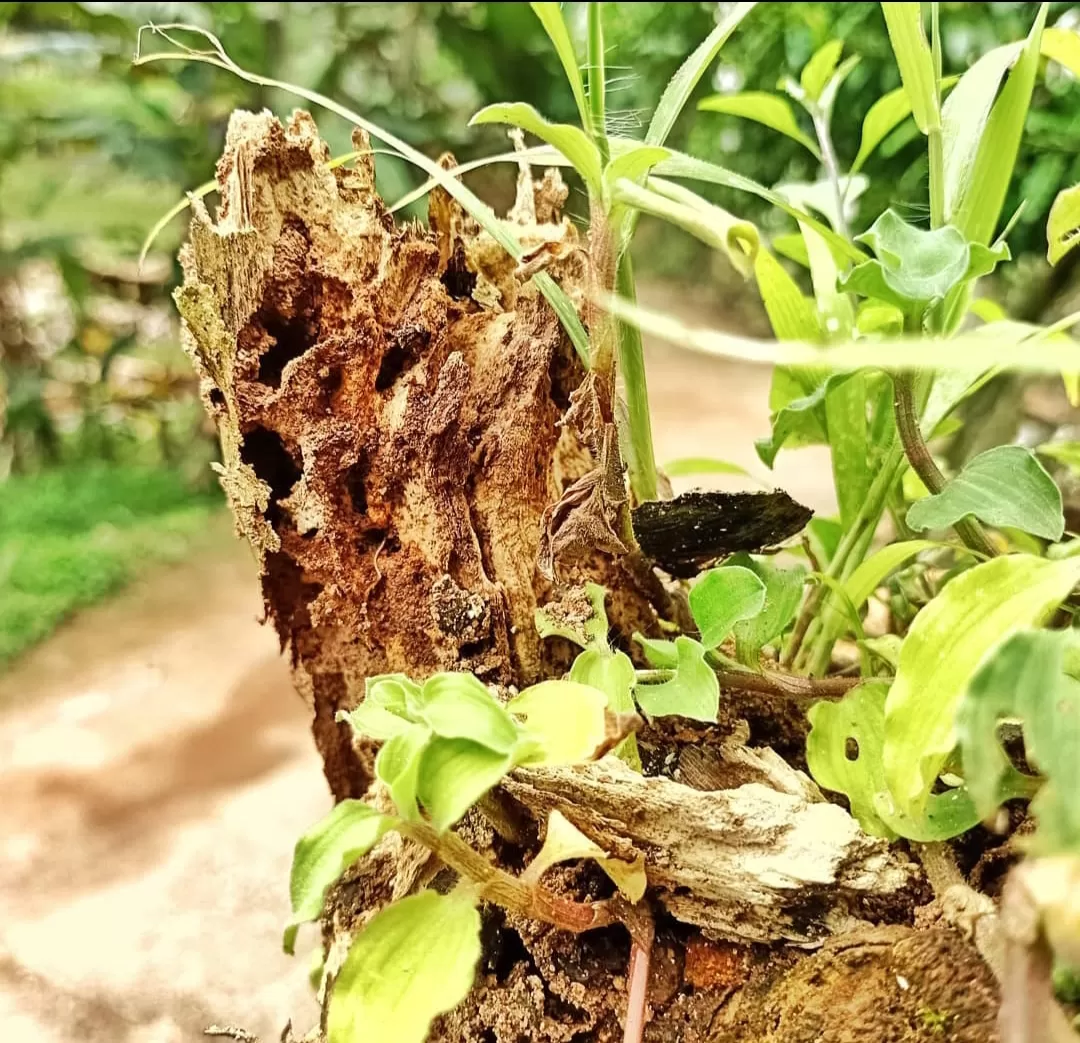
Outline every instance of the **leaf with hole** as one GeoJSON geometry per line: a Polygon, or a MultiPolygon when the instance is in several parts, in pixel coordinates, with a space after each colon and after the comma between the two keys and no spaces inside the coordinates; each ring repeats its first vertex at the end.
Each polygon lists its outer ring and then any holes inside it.
{"type": "Polygon", "coordinates": [[[629,901],[636,903],[644,896],[647,885],[643,855],[638,854],[632,863],[611,857],[606,851],[583,834],[559,810],[553,810],[549,815],[544,843],[522,874],[522,880],[532,884],[539,883],[544,873],[554,865],[571,860],[590,859],[596,862],[629,901]]]}
{"type": "Polygon", "coordinates": [[[527,758],[525,763],[549,765],[577,763],[590,760],[604,743],[606,735],[605,711],[607,704],[607,695],[592,685],[562,680],[548,680],[527,688],[507,704],[507,710],[524,719],[524,726],[528,734],[540,742],[539,752],[527,758]]]}
{"type": "Polygon", "coordinates": [[[356,937],[333,984],[326,1023],[327,1043],[424,1043],[434,1018],[456,1007],[470,992],[481,953],[480,916],[472,897],[460,890],[444,896],[428,889],[392,903],[376,913],[356,937]]]}
{"type": "Polygon", "coordinates": [[[790,104],[785,98],[767,92],[750,91],[736,94],[717,94],[704,99],[698,105],[699,110],[735,116],[752,120],[789,137],[800,144],[820,161],[820,151],[815,141],[800,128],[790,104]]]}
{"type": "Polygon", "coordinates": [[[705,660],[706,650],[701,643],[685,636],[675,638],[677,662],[674,677],[660,684],[638,684],[635,690],[635,696],[641,709],[651,717],[677,715],[700,721],[716,723],[719,704],[719,684],[715,673],[705,660]]]}
{"type": "Polygon", "coordinates": [[[394,824],[394,820],[358,800],[344,800],[300,838],[295,846],[290,879],[290,895],[293,918],[285,930],[283,944],[286,953],[293,954],[298,927],[303,923],[319,919],[323,910],[326,892],[354,862],[367,853],[394,824]]]}
{"type": "Polygon", "coordinates": [[[886,724],[883,760],[888,787],[899,810],[915,817],[924,806],[956,742],[956,712],[969,683],[985,656],[1018,630],[1044,624],[1080,579],[1080,558],[1051,561],[1019,554],[996,558],[962,573],[946,585],[917,615],[902,645],[896,677],[886,702],[886,724]]]}
{"type": "Polygon", "coordinates": [[[1039,824],[1035,841],[1042,854],[1080,850],[1080,805],[1075,799],[1080,787],[1080,681],[1066,672],[1067,656],[1074,661],[1080,648],[1076,631],[1022,631],[1001,644],[972,677],[957,712],[957,731],[968,787],[984,820],[990,818],[1000,805],[1020,793],[1033,794],[1038,780],[1020,773],[1002,747],[997,731],[1002,720],[1020,720],[1023,728],[1025,757],[1047,780],[1032,804],[1039,824]]]}
{"type": "Polygon", "coordinates": [[[940,493],[920,499],[908,509],[907,524],[917,531],[949,528],[965,517],[974,517],[989,525],[1000,528],[1015,528],[1047,540],[1056,541],[1063,535],[1065,524],[1060,490],[1032,452],[1023,446],[1008,445],[992,448],[969,461],[958,475],[949,481],[940,493]]]}
{"type": "Polygon", "coordinates": [[[853,814],[867,834],[889,838],[899,836],[924,842],[938,841],[963,833],[978,823],[978,814],[969,796],[963,789],[952,789],[931,797],[925,812],[914,819],[896,809],[885,782],[882,757],[887,685],[881,682],[867,682],[848,692],[840,702],[818,702],[807,711],[811,726],[806,749],[808,768],[821,787],[847,795],[853,814]]]}

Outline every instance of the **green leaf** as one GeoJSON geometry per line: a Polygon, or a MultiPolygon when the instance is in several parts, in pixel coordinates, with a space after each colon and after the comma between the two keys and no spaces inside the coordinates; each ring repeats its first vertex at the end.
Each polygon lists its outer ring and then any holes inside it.
{"type": "Polygon", "coordinates": [[[654,685],[639,684],[635,690],[636,699],[642,710],[651,717],[675,715],[712,723],[716,723],[719,705],[719,685],[715,673],[705,660],[706,650],[702,644],[686,636],[680,636],[675,639],[677,662],[675,676],[663,683],[654,685]]]}
{"type": "Polygon", "coordinates": [[[920,3],[916,2],[881,3],[890,39],[900,72],[902,83],[918,128],[924,134],[939,126],[938,91],[935,69],[930,47],[925,34],[920,3]]]}
{"type": "MultiPolygon", "coordinates": [[[[589,649],[580,653],[573,663],[569,676],[571,682],[593,687],[606,696],[608,709],[616,714],[636,712],[633,693],[636,676],[633,664],[625,653],[589,649]]],[[[639,773],[642,769],[635,736],[629,735],[612,752],[639,773]]]]}
{"type": "Polygon", "coordinates": [[[303,923],[319,919],[323,910],[326,892],[354,862],[367,853],[394,824],[394,820],[358,800],[343,800],[296,842],[290,877],[290,895],[293,918],[285,930],[283,945],[286,953],[293,955],[298,926],[303,923]]]}
{"type": "Polygon", "coordinates": [[[1044,3],[1040,5],[1036,20],[1021,54],[994,106],[981,138],[978,153],[967,180],[967,187],[956,210],[946,213],[946,220],[955,225],[970,242],[988,245],[994,236],[1014,168],[1039,66],[1041,37],[1049,5],[1044,3]]]}
{"type": "Polygon", "coordinates": [[[351,711],[339,711],[335,720],[348,722],[355,734],[372,739],[378,742],[383,742],[414,727],[409,720],[374,703],[366,701],[351,711]]]}
{"type": "Polygon", "coordinates": [[[891,303],[908,312],[913,304],[923,304],[944,299],[953,288],[968,280],[990,273],[999,261],[1009,258],[1008,248],[1003,243],[993,250],[966,241],[961,233],[952,226],[931,230],[922,229],[907,223],[890,208],[857,240],[871,246],[878,259],[855,267],[845,281],[842,289],[891,303]]]}
{"type": "Polygon", "coordinates": [[[819,99],[826,85],[834,73],[843,49],[843,40],[837,39],[828,42],[818,49],[803,68],[800,77],[800,84],[808,99],[815,102],[819,99]]]}
{"type": "Polygon", "coordinates": [[[574,96],[582,126],[590,127],[590,111],[576,53],[563,16],[560,2],[533,2],[529,5],[540,21],[554,47],[574,96]]]}
{"type": "Polygon", "coordinates": [[[1000,528],[1016,528],[1047,540],[1056,541],[1063,535],[1065,524],[1060,490],[1032,452],[1021,446],[1008,445],[992,448],[969,461],[958,475],[949,481],[941,492],[918,501],[909,508],[906,521],[915,530],[949,528],[962,518],[973,516],[989,525],[1000,528]]]}
{"type": "Polygon", "coordinates": [[[736,94],[720,94],[711,96],[701,101],[698,106],[699,110],[731,115],[752,120],[787,136],[800,144],[820,160],[820,151],[816,143],[799,127],[792,108],[785,98],[765,92],[749,91],[736,94]]]}
{"type": "Polygon", "coordinates": [[[765,558],[754,558],[747,554],[738,554],[729,559],[724,567],[743,567],[753,572],[764,585],[764,604],[760,612],[735,624],[733,630],[736,641],[737,659],[746,665],[757,669],[761,649],[777,639],[792,621],[798,610],[807,573],[805,567],[798,565],[786,569],[777,567],[765,558]]]}
{"type": "Polygon", "coordinates": [[[475,114],[470,121],[470,125],[493,124],[505,124],[517,127],[530,133],[556,148],[566,157],[581,176],[592,193],[599,197],[603,191],[602,163],[599,149],[582,129],[568,124],[553,124],[540,115],[532,106],[525,103],[499,103],[487,106],[475,114]]]}
{"type": "Polygon", "coordinates": [[[874,300],[863,300],[858,308],[856,320],[856,328],[863,336],[898,336],[903,332],[904,318],[904,311],[897,306],[874,300]]]}
{"type": "Polygon", "coordinates": [[[760,294],[774,334],[778,340],[792,340],[815,341],[820,340],[820,332],[814,303],[803,295],[797,284],[785,269],[767,249],[759,248],[755,257],[754,272],[760,294]]]}
{"type": "Polygon", "coordinates": [[[858,371],[845,380],[838,380],[826,385],[824,403],[825,424],[828,434],[834,480],[842,522],[846,527],[852,525],[863,507],[874,477],[872,471],[877,447],[871,444],[868,403],[874,401],[870,390],[881,377],[868,371],[858,371]]]}
{"type": "Polygon", "coordinates": [[[745,2],[736,4],[727,11],[716,26],[680,67],[669,82],[658,103],[647,131],[645,140],[648,145],[663,145],[696,86],[724,44],[747,14],[755,7],[757,3],[745,2]]]}
{"type": "Polygon", "coordinates": [[[1009,555],[982,563],[956,577],[916,616],[902,647],[897,674],[886,703],[886,728],[883,758],[887,783],[899,810],[914,816],[922,808],[956,742],[955,717],[962,695],[984,656],[1014,632],[1044,623],[1080,579],[1080,559],[1049,561],[1026,555],[1009,555]]]}
{"type": "Polygon", "coordinates": [[[971,175],[978,154],[980,142],[1004,76],[1021,55],[1022,44],[1012,44],[993,49],[980,57],[961,77],[955,89],[942,107],[942,124],[945,214],[948,220],[959,211],[965,195],[971,187],[971,175]]]}
{"type": "Polygon", "coordinates": [[[424,683],[418,707],[418,716],[436,735],[446,738],[462,738],[471,740],[499,753],[508,754],[517,743],[519,735],[517,726],[505,708],[473,674],[444,672],[434,675],[424,683]]]}
{"type": "Polygon", "coordinates": [[[537,609],[535,615],[535,624],[539,635],[542,639],[555,636],[564,638],[583,648],[595,648],[604,650],[608,648],[607,638],[609,626],[605,608],[606,589],[596,583],[587,583],[583,586],[569,588],[559,601],[537,609]]]}
{"type": "Polygon", "coordinates": [[[828,393],[853,377],[853,372],[832,373],[801,397],[792,397],[784,404],[777,407],[776,403],[782,401],[782,395],[794,393],[800,386],[798,378],[789,372],[778,369],[774,374],[774,391],[778,386],[784,390],[769,402],[773,412],[771,437],[754,442],[759,457],[766,466],[773,468],[778,452],[786,444],[796,445],[820,444],[828,441],[825,405],[828,393]]]}
{"type": "Polygon", "coordinates": [[[654,168],[654,174],[663,177],[687,178],[747,192],[765,200],[797,220],[808,224],[827,240],[830,246],[839,256],[858,262],[865,260],[865,256],[857,247],[824,223],[788,201],[780,193],[721,166],[673,150],[671,156],[654,168]]]}
{"type": "Polygon", "coordinates": [[[471,991],[481,953],[480,916],[472,898],[459,890],[445,896],[429,890],[394,902],[377,913],[358,934],[334,982],[327,1018],[327,1043],[424,1043],[434,1018],[455,1008],[471,991]]]}
{"type": "Polygon", "coordinates": [[[433,734],[426,726],[417,724],[387,740],[379,751],[375,761],[375,774],[387,787],[399,815],[407,821],[416,821],[419,815],[416,803],[417,798],[418,776],[422,755],[433,734]]]}
{"type": "Polygon", "coordinates": [[[840,702],[817,702],[808,712],[811,728],[807,741],[807,763],[813,777],[824,788],[846,794],[852,813],[867,834],[889,838],[900,836],[923,842],[943,840],[967,831],[979,822],[979,816],[965,790],[955,789],[930,797],[925,812],[917,818],[908,817],[896,809],[886,786],[882,761],[887,685],[881,682],[868,682],[852,690],[840,702]]]}
{"type": "Polygon", "coordinates": [[[1047,230],[1048,252],[1048,262],[1054,266],[1068,253],[1080,243],[1080,184],[1061,191],[1056,198],[1049,215],[1047,230]]]}
{"type": "Polygon", "coordinates": [[[728,636],[736,623],[752,618],[763,610],[767,590],[761,579],[748,568],[737,566],[723,566],[708,570],[691,589],[689,599],[692,615],[701,635],[701,642],[706,649],[715,649],[728,636]]]}
{"type": "Polygon", "coordinates": [[[921,552],[942,545],[933,540],[912,540],[890,544],[882,548],[860,564],[844,583],[844,589],[848,598],[856,609],[860,609],[874,592],[891,573],[921,552]]]}
{"type": "Polygon", "coordinates": [[[729,461],[706,457],[683,457],[668,462],[662,469],[670,477],[682,477],[703,474],[723,474],[744,476],[750,478],[754,477],[747,469],[738,464],[729,461]]]}
{"type": "Polygon", "coordinates": [[[1033,792],[1035,780],[1019,774],[1000,744],[997,732],[1001,719],[1019,719],[1023,724],[1026,758],[1049,777],[1049,781],[1036,799],[1035,808],[1039,815],[1038,841],[1046,853],[1080,849],[1080,806],[1075,799],[1080,787],[1080,682],[1065,673],[1065,655],[1077,649],[1076,631],[1022,631],[1001,644],[973,676],[957,712],[957,732],[962,755],[966,783],[982,817],[987,820],[1002,803],[1026,789],[1033,792]]]}
{"type": "Polygon", "coordinates": [[[806,242],[801,233],[786,233],[774,237],[771,242],[773,249],[782,256],[791,260],[803,267],[809,269],[810,261],[806,242]]]}
{"type": "Polygon", "coordinates": [[[1059,442],[1045,443],[1037,448],[1036,452],[1040,455],[1049,457],[1064,465],[1072,472],[1080,474],[1080,442],[1069,441],[1067,442],[1059,442]]]}
{"type": "Polygon", "coordinates": [[[429,815],[434,829],[441,834],[458,822],[480,798],[498,784],[515,763],[511,754],[496,751],[468,739],[435,737],[427,744],[419,763],[417,795],[429,815]]]}
{"type": "Polygon", "coordinates": [[[603,171],[603,181],[606,193],[610,196],[616,183],[622,178],[636,183],[642,178],[657,164],[670,156],[670,150],[656,146],[637,145],[611,159],[603,171]]]}
{"type": "Polygon", "coordinates": [[[859,644],[893,670],[894,674],[898,665],[899,655],[902,644],[902,638],[895,634],[887,634],[876,637],[863,639],[859,644]]]}
{"type": "Polygon", "coordinates": [[[508,710],[524,719],[527,732],[542,743],[542,753],[528,759],[526,763],[551,765],[577,763],[590,760],[602,745],[606,734],[605,711],[607,699],[604,693],[591,685],[561,680],[549,680],[526,688],[508,704],[508,710]]]}
{"type": "Polygon", "coordinates": [[[678,652],[674,641],[663,639],[650,639],[635,631],[633,641],[640,646],[646,660],[651,667],[658,669],[675,669],[678,663],[678,652]]]}
{"type": "MultiPolygon", "coordinates": [[[[872,105],[863,122],[860,148],[850,170],[851,174],[857,173],[885,138],[901,123],[912,114],[911,104],[904,86],[885,94],[872,105]]],[[[943,90],[953,85],[960,79],[957,75],[942,79],[941,86],[943,90]]]]}
{"type": "Polygon", "coordinates": [[[421,686],[410,680],[406,675],[398,673],[368,677],[365,681],[365,703],[381,707],[397,715],[411,720],[411,708],[416,706],[421,693],[421,686]]]}

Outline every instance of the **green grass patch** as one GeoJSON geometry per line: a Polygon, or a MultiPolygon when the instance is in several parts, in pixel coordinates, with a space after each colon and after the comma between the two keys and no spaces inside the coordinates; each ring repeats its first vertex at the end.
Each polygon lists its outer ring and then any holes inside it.
{"type": "Polygon", "coordinates": [[[206,530],[208,518],[221,504],[220,495],[192,491],[180,474],[170,471],[96,465],[15,477],[0,485],[0,667],[49,634],[71,613],[119,590],[147,564],[183,560],[206,530]]]}

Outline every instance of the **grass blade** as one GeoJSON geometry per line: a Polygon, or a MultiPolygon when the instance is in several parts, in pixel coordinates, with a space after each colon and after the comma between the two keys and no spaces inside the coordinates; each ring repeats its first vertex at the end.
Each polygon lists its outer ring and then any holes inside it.
{"type": "Polygon", "coordinates": [[[675,73],[661,97],[649,126],[645,140],[648,145],[663,145],[671,130],[701,78],[724,44],[745,17],[757,5],[753,1],[736,4],[675,73]]]}
{"type": "MultiPolygon", "coordinates": [[[[524,256],[523,247],[493,211],[455,177],[444,170],[436,163],[401,139],[351,110],[320,93],[245,70],[229,57],[217,37],[205,30],[180,23],[140,27],[134,64],[141,65],[156,61],[196,61],[223,69],[250,83],[282,90],[328,110],[396,149],[401,155],[422,169],[442,187],[517,261],[524,256]],[[166,34],[173,30],[191,32],[205,39],[213,47],[210,52],[200,52],[179,43],[166,34]],[[176,47],[177,51],[143,54],[141,48],[144,31],[161,35],[176,47]]],[[[533,280],[559,316],[582,362],[587,366],[589,359],[588,337],[569,297],[546,273],[541,273],[533,280]]]]}
{"type": "Polygon", "coordinates": [[[977,156],[970,169],[969,185],[956,211],[950,215],[950,220],[971,241],[987,245],[994,236],[1014,168],[1039,66],[1041,39],[1049,4],[1043,3],[1020,56],[994,106],[981,139],[977,156]]]}
{"type": "Polygon", "coordinates": [[[654,168],[655,173],[662,176],[694,179],[754,194],[815,229],[840,255],[858,263],[867,259],[865,254],[842,236],[832,230],[828,225],[791,204],[778,193],[746,177],[715,164],[674,151],[672,155],[654,168]]]}
{"type": "Polygon", "coordinates": [[[926,134],[940,125],[937,86],[933,58],[924,30],[920,2],[905,2],[901,3],[881,3],[891,43],[899,68],[904,89],[907,94],[916,123],[922,133],[926,134]]]}
{"type": "Polygon", "coordinates": [[[743,93],[727,95],[713,95],[701,101],[698,106],[698,110],[728,114],[752,120],[787,136],[804,147],[820,161],[821,155],[817,144],[799,127],[790,104],[783,98],[767,92],[749,91],[743,93]]]}
{"type": "Polygon", "coordinates": [[[591,117],[590,127],[593,140],[597,142],[604,152],[603,143],[606,137],[606,76],[603,25],[602,21],[603,5],[599,0],[592,0],[588,5],[588,99],[591,117]]]}
{"type": "Polygon", "coordinates": [[[560,2],[531,2],[530,7],[537,16],[553,45],[562,65],[576,102],[582,126],[587,128],[591,126],[589,105],[587,99],[576,52],[563,16],[560,2]]]}

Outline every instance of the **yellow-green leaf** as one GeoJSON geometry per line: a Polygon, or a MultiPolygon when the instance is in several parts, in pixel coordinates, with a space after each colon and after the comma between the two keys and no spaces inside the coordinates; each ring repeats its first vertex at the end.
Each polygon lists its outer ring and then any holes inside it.
{"type": "Polygon", "coordinates": [[[417,799],[418,774],[422,755],[432,736],[430,729],[423,725],[411,725],[408,729],[390,737],[380,749],[375,761],[375,772],[377,777],[388,789],[399,815],[404,819],[414,821],[418,818],[417,799]]]}
{"type": "Polygon", "coordinates": [[[510,754],[498,752],[468,739],[434,737],[427,745],[420,760],[417,779],[417,794],[437,832],[442,833],[456,824],[479,799],[497,784],[514,765],[514,759],[510,754]]]}
{"type": "Polygon", "coordinates": [[[792,109],[786,99],[766,92],[750,91],[736,94],[721,94],[710,96],[699,103],[699,110],[731,115],[752,120],[783,134],[799,143],[820,160],[820,151],[816,143],[799,127],[792,109]]]}
{"type": "Polygon", "coordinates": [[[923,134],[939,126],[938,94],[935,71],[930,47],[925,36],[920,2],[891,2],[881,4],[891,43],[900,71],[902,82],[917,125],[923,134]]]}
{"type": "Polygon", "coordinates": [[[417,716],[437,735],[446,738],[464,738],[479,743],[496,752],[506,754],[512,750],[519,738],[517,726],[507,711],[487,687],[472,674],[463,672],[442,672],[432,676],[424,683],[417,707],[417,716]]]}
{"type": "Polygon", "coordinates": [[[528,759],[527,763],[548,765],[577,763],[591,759],[604,740],[606,731],[605,719],[606,695],[590,685],[569,681],[549,680],[527,688],[508,704],[508,710],[524,719],[526,731],[542,743],[542,752],[528,759]]]}
{"type": "Polygon", "coordinates": [[[1055,265],[1068,253],[1080,243],[1080,185],[1075,185],[1060,192],[1056,198],[1049,215],[1047,231],[1048,251],[1048,260],[1051,265],[1055,265]]]}
{"type": "Polygon", "coordinates": [[[367,853],[394,824],[394,820],[358,800],[343,800],[296,842],[290,877],[290,895],[293,919],[286,928],[283,942],[286,953],[293,954],[298,925],[321,917],[327,891],[354,862],[367,853]]]}
{"type": "Polygon", "coordinates": [[[602,193],[602,164],[599,149],[582,129],[568,124],[555,124],[548,121],[530,105],[519,102],[491,104],[475,114],[470,121],[470,125],[491,124],[505,124],[517,127],[530,133],[556,148],[568,159],[584,180],[591,191],[599,197],[602,193]]]}
{"type": "Polygon", "coordinates": [[[587,837],[555,809],[549,815],[545,839],[542,847],[522,875],[522,879],[531,883],[538,883],[546,871],[556,864],[567,861],[587,858],[596,861],[627,899],[634,903],[640,901],[647,887],[644,859],[639,853],[632,863],[611,857],[606,851],[587,837]]]}
{"type": "Polygon", "coordinates": [[[836,68],[843,49],[843,40],[837,39],[828,42],[818,49],[803,68],[800,77],[800,85],[810,101],[817,101],[836,68]]]}
{"type": "Polygon", "coordinates": [[[941,545],[933,540],[912,540],[890,544],[882,548],[860,564],[844,583],[844,591],[854,607],[858,610],[891,573],[921,552],[941,545]]]}
{"type": "MultiPolygon", "coordinates": [[[[859,150],[851,168],[851,174],[858,172],[880,144],[896,127],[912,114],[911,104],[907,92],[903,86],[885,94],[873,104],[864,119],[859,150]]],[[[943,79],[940,84],[943,90],[955,84],[960,77],[952,76],[943,79]]]]}
{"type": "Polygon", "coordinates": [[[885,777],[899,811],[918,817],[956,741],[956,711],[969,682],[985,655],[1013,633],[1044,623],[1080,579],[1080,558],[1050,561],[1027,555],[1009,555],[980,564],[952,580],[915,618],[901,649],[897,674],[887,700],[883,757],[885,777]]]}
{"type": "Polygon", "coordinates": [[[327,1043],[423,1043],[435,1017],[456,1007],[472,989],[481,950],[479,913],[471,896],[458,890],[446,896],[429,890],[392,903],[377,913],[358,934],[334,982],[327,1018],[327,1043]]]}
{"type": "Polygon", "coordinates": [[[662,469],[669,477],[682,477],[703,474],[717,474],[736,475],[751,478],[755,478],[746,468],[733,462],[709,457],[684,457],[667,462],[662,469]]]}
{"type": "MultiPolygon", "coordinates": [[[[608,708],[615,714],[634,713],[633,687],[637,678],[632,661],[621,651],[612,652],[606,649],[587,649],[579,654],[572,665],[569,677],[569,681],[594,687],[606,696],[608,708]]],[[[633,769],[640,772],[642,768],[635,735],[630,735],[619,744],[613,752],[633,769]]]]}
{"type": "Polygon", "coordinates": [[[689,595],[690,608],[695,622],[700,632],[702,644],[708,649],[716,648],[731,632],[736,623],[755,617],[764,607],[766,590],[763,582],[755,573],[746,567],[726,565],[706,572],[692,588],[689,595]]]}
{"type": "Polygon", "coordinates": [[[660,684],[638,684],[635,694],[639,707],[650,716],[678,715],[696,720],[716,723],[719,705],[719,685],[715,673],[705,660],[706,650],[702,644],[686,636],[680,636],[675,639],[677,662],[674,678],[660,684]]]}
{"type": "Polygon", "coordinates": [[[533,2],[529,5],[540,21],[554,47],[574,96],[583,128],[590,126],[590,113],[578,59],[563,16],[561,2],[533,2]]]}
{"type": "Polygon", "coordinates": [[[1080,34],[1072,30],[1058,27],[1051,27],[1044,30],[1041,46],[1041,51],[1044,56],[1061,64],[1075,76],[1080,77],[1080,34]]]}

